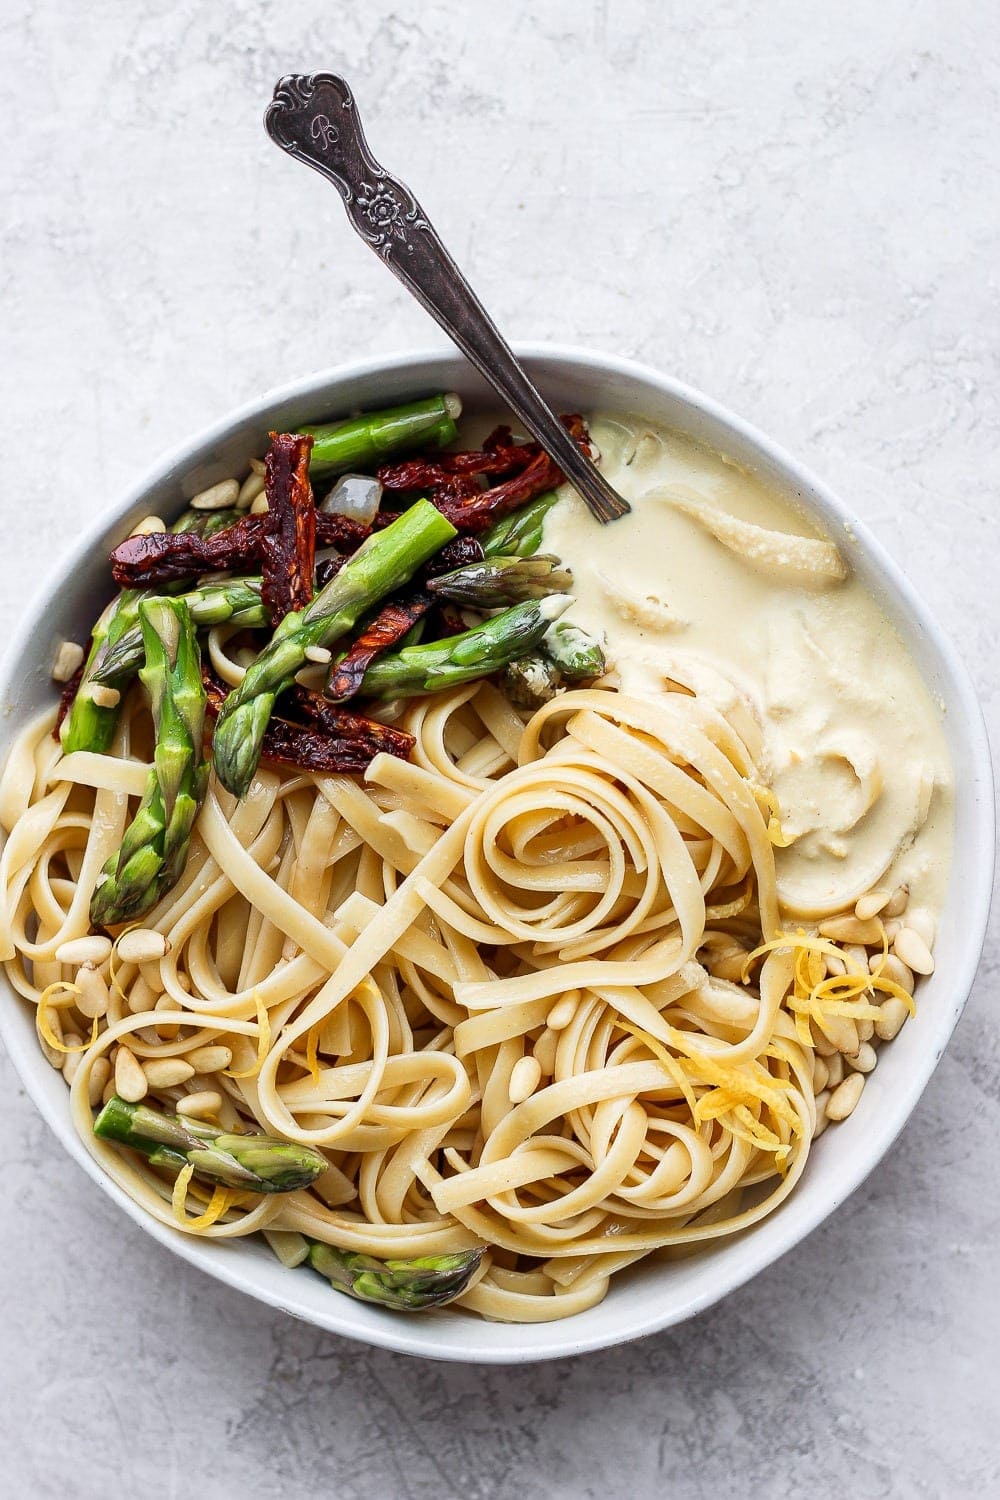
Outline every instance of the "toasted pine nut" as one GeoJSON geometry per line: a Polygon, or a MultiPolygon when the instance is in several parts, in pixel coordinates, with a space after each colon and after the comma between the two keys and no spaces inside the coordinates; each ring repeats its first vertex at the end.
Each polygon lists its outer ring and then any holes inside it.
{"type": "Polygon", "coordinates": [[[146,1061],[143,1066],[149,1086],[153,1088],[169,1088],[188,1081],[194,1074],[194,1068],[182,1058],[155,1058],[146,1061]]]}
{"type": "Polygon", "coordinates": [[[859,1045],[857,1029],[853,1021],[847,1016],[832,1016],[824,1020],[824,1028],[839,1052],[850,1058],[856,1054],[859,1045]]]}
{"type": "Polygon", "coordinates": [[[103,935],[90,935],[66,941],[57,948],[55,954],[56,961],[63,964],[78,966],[86,964],[99,965],[107,959],[112,950],[111,940],[103,935]]]}
{"type": "Polygon", "coordinates": [[[186,1095],[178,1102],[177,1109],[178,1113],[199,1117],[215,1114],[222,1107],[222,1096],[214,1090],[204,1090],[186,1095]]]}
{"type": "MultiPolygon", "coordinates": [[[[179,1028],[176,1023],[161,1024],[157,1022],[156,1029],[159,1039],[167,1041],[176,1039],[179,1028]]],[[[167,994],[163,994],[156,1002],[155,1011],[177,1011],[179,1007],[174,998],[167,994]]]]}
{"type": "Polygon", "coordinates": [[[916,974],[929,975],[934,971],[934,961],[930,951],[921,935],[909,927],[904,927],[893,941],[893,953],[916,974]]]}
{"type": "Polygon", "coordinates": [[[237,480],[230,478],[217,483],[196,494],[189,502],[191,509],[211,511],[229,508],[235,504],[239,496],[240,486],[237,480]]]}
{"type": "Polygon", "coordinates": [[[825,1089],[829,1078],[829,1068],[825,1059],[817,1056],[814,1061],[814,1071],[813,1084],[814,1094],[818,1095],[825,1089]]]}
{"type": "Polygon", "coordinates": [[[264,492],[264,476],[252,471],[249,476],[245,479],[240,487],[236,502],[236,508],[243,510],[248,509],[253,501],[264,492]]]}
{"type": "Polygon", "coordinates": [[[862,896],[855,904],[855,914],[860,921],[865,921],[879,914],[891,899],[892,892],[885,889],[875,889],[862,896]]]}
{"type": "Polygon", "coordinates": [[[120,690],[100,683],[93,683],[88,686],[87,690],[92,701],[99,707],[111,709],[118,706],[121,698],[120,690]]]}
{"type": "Polygon", "coordinates": [[[563,1031],[573,1020],[580,997],[580,990],[572,990],[563,995],[553,1006],[547,1015],[546,1022],[548,1028],[555,1032],[563,1031]]]}
{"type": "Polygon", "coordinates": [[[850,1065],[854,1070],[863,1074],[870,1073],[877,1064],[877,1055],[875,1050],[867,1040],[860,1044],[857,1056],[850,1061],[850,1065]]]}
{"type": "Polygon", "coordinates": [[[329,648],[317,645],[311,645],[305,648],[304,654],[307,660],[321,665],[329,663],[332,658],[332,653],[329,648]]]}
{"type": "Polygon", "coordinates": [[[120,1045],[115,1059],[114,1070],[115,1089],[119,1096],[128,1102],[137,1102],[144,1098],[148,1090],[146,1075],[135,1056],[127,1046],[120,1045]]]}
{"type": "Polygon", "coordinates": [[[837,1049],[816,1026],[813,1030],[813,1035],[814,1039],[813,1043],[814,1049],[817,1055],[828,1060],[837,1052],[837,1049]]]}
{"type": "Polygon", "coordinates": [[[880,972],[882,976],[894,982],[912,994],[915,986],[915,979],[911,970],[894,954],[890,952],[883,961],[882,953],[872,954],[870,960],[871,973],[880,972]]]}
{"type": "Polygon", "coordinates": [[[130,535],[135,536],[163,532],[167,530],[166,524],[163,519],[155,515],[146,515],[133,529],[130,535]]]}
{"type": "Polygon", "coordinates": [[[96,1107],[102,1096],[103,1091],[111,1078],[111,1065],[106,1055],[96,1059],[92,1067],[88,1081],[88,1100],[92,1108],[96,1107]]]}
{"type": "MultiPolygon", "coordinates": [[[[81,1059],[81,1054],[75,1052],[63,1055],[62,1066],[61,1070],[66,1081],[71,1084],[81,1059]]],[[[64,1044],[68,1047],[80,1047],[82,1040],[76,1032],[66,1031],[63,1037],[64,1044]]]]}
{"type": "Polygon", "coordinates": [[[855,1023],[859,1039],[862,1045],[870,1041],[874,1033],[874,1020],[870,1018],[858,1019],[855,1023]]]}
{"type": "Polygon", "coordinates": [[[858,1072],[851,1072],[832,1094],[826,1106],[827,1117],[834,1121],[841,1121],[847,1118],[855,1109],[863,1091],[865,1082],[865,1074],[858,1072]]]}
{"type": "Polygon", "coordinates": [[[125,932],[118,938],[116,946],[119,959],[123,962],[142,964],[163,958],[169,950],[169,944],[164,935],[154,930],[140,927],[125,932]]]}
{"type": "Polygon", "coordinates": [[[892,995],[881,1004],[879,1018],[875,1024],[875,1033],[881,1040],[890,1041],[894,1039],[909,1016],[909,1009],[902,1000],[892,995]]]}
{"type": "Polygon", "coordinates": [[[556,1051],[558,1042],[558,1034],[546,1026],[533,1048],[533,1055],[538,1062],[543,1074],[551,1077],[554,1071],[556,1051]]]}
{"type": "Polygon", "coordinates": [[[116,1095],[116,1086],[113,1076],[107,1080],[101,1094],[101,1100],[102,1104],[106,1104],[116,1095]]]}
{"type": "Polygon", "coordinates": [[[853,915],[844,915],[831,918],[819,924],[818,931],[823,936],[839,942],[866,944],[873,944],[881,941],[882,929],[881,923],[874,917],[864,921],[853,915]]]}
{"type": "Polygon", "coordinates": [[[829,1090],[823,1090],[816,1097],[816,1121],[813,1133],[813,1141],[820,1137],[830,1123],[826,1110],[830,1095],[829,1090]]]}
{"type": "Polygon", "coordinates": [[[128,1005],[131,1012],[137,1014],[153,1010],[157,1002],[157,994],[140,974],[132,986],[128,994],[128,1005]]]}
{"type": "Polygon", "coordinates": [[[847,964],[847,970],[855,972],[866,972],[868,967],[868,956],[867,949],[859,944],[849,944],[843,950],[847,964]]]}
{"type": "Polygon", "coordinates": [[[907,912],[905,926],[919,935],[929,950],[932,948],[936,932],[936,925],[933,915],[925,908],[919,907],[907,912]]]}
{"type": "Polygon", "coordinates": [[[250,514],[264,514],[268,513],[269,507],[268,501],[264,495],[259,495],[252,503],[250,507],[250,514]]]}
{"type": "Polygon", "coordinates": [[[89,1019],[99,1018],[107,1013],[110,996],[109,988],[100,970],[90,964],[84,964],[77,971],[75,979],[79,992],[76,998],[76,1007],[80,1013],[89,1019]]]}
{"type": "Polygon", "coordinates": [[[843,1055],[836,1053],[828,1061],[828,1068],[827,1087],[834,1090],[843,1079],[845,1071],[843,1055]]]}
{"type": "Polygon", "coordinates": [[[82,664],[84,659],[83,647],[74,641],[64,640],[59,643],[50,673],[52,680],[60,682],[67,682],[71,679],[82,664]]]}
{"type": "Polygon", "coordinates": [[[909,886],[903,883],[895,889],[882,914],[887,917],[900,917],[905,910],[909,899],[909,886]]]}
{"type": "Polygon", "coordinates": [[[830,976],[841,976],[847,973],[847,969],[846,962],[839,956],[829,954],[825,954],[824,958],[827,971],[830,976]]]}
{"type": "Polygon", "coordinates": [[[263,459],[256,458],[251,458],[249,462],[249,467],[253,473],[263,477],[266,473],[266,465],[263,459]]]}
{"type": "Polygon", "coordinates": [[[206,1074],[211,1074],[228,1067],[232,1061],[232,1050],[226,1045],[206,1045],[195,1049],[186,1055],[193,1071],[206,1074]]]}
{"type": "Polygon", "coordinates": [[[533,1094],[541,1079],[542,1071],[537,1059],[533,1056],[524,1056],[514,1065],[509,1082],[508,1093],[511,1103],[518,1104],[529,1098],[533,1094]]]}

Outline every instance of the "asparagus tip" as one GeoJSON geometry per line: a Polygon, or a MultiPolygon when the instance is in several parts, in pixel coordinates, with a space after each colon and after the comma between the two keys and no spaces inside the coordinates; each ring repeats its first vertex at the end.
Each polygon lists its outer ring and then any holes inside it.
{"type": "Polygon", "coordinates": [[[552,594],[540,601],[538,605],[539,613],[543,619],[550,621],[558,619],[573,602],[573,596],[566,594],[552,594]]]}

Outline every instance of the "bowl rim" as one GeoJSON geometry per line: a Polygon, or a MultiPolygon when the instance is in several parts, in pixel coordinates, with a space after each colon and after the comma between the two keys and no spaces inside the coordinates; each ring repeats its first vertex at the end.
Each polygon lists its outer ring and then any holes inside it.
{"type": "MultiPolygon", "coordinates": [[[[918,1066],[897,1084],[882,1130],[841,1177],[839,1193],[819,1203],[781,1234],[762,1232],[776,1220],[765,1220],[742,1240],[743,1257],[718,1282],[661,1309],[652,1298],[618,1335],[573,1335],[574,1318],[543,1324],[521,1324],[522,1344],[493,1345],[482,1332],[498,1326],[471,1320],[463,1347],[440,1345],[417,1328],[400,1316],[351,1327],[337,1308],[342,1299],[332,1298],[330,1316],[320,1315],[294,1298],[272,1296],[239,1262],[217,1252],[216,1243],[176,1231],[149,1216],[103,1172],[77,1136],[67,1110],[54,1109],[33,1083],[39,1062],[48,1067],[37,1046],[26,1047],[8,1019],[15,1010],[0,1003],[0,1037],[30,1099],[66,1150],[100,1188],[159,1243],[222,1283],[325,1330],[378,1347],[420,1357],[489,1364],[525,1363],[564,1357],[630,1342],[681,1322],[721,1300],[785,1254],[828,1217],[883,1159],[911,1114],[942,1054],[925,1047],[918,1066]],[[538,1348],[538,1334],[544,1329],[545,1344],[538,1348]]],[[[928,637],[947,681],[950,703],[963,723],[972,772],[970,796],[992,806],[993,780],[987,728],[968,670],[952,643],[899,566],[872,532],[818,477],[760,429],[697,389],[640,361],[564,343],[517,343],[517,356],[528,365],[544,361],[607,378],[621,377],[656,387],[662,395],[728,430],[810,497],[807,507],[844,526],[882,573],[887,597],[900,600],[928,637]]],[[[308,374],[259,394],[160,455],[114,502],[105,508],[47,572],[37,598],[49,599],[73,574],[118,517],[123,517],[158,483],[193,461],[193,456],[276,404],[330,396],[336,387],[377,376],[412,374],[415,383],[426,365],[463,362],[450,346],[371,356],[308,374]]],[[[963,854],[969,899],[964,909],[966,939],[957,968],[950,976],[951,1005],[948,1037],[962,1013],[978,968],[989,915],[993,879],[995,832],[991,819],[980,822],[977,841],[963,854]]],[[[0,704],[8,700],[15,672],[37,626],[36,611],[24,610],[0,660],[0,704]]],[[[3,989],[18,999],[4,975],[3,989]]]]}

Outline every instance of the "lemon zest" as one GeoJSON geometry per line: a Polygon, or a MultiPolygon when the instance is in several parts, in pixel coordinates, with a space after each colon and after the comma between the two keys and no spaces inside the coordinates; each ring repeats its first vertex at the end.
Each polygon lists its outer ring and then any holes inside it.
{"type": "Polygon", "coordinates": [[[314,1085],[318,1087],[320,1083],[320,1072],[317,1053],[318,1053],[319,1035],[323,1023],[318,1023],[309,1029],[306,1040],[306,1063],[314,1085]]]}
{"type": "Polygon", "coordinates": [[[691,1086],[675,1058],[670,1054],[662,1043],[643,1029],[619,1016],[617,1023],[619,1027],[641,1040],[664,1067],[671,1079],[681,1092],[693,1117],[696,1113],[698,1102],[691,1086]]]}
{"type": "Polygon", "coordinates": [[[225,1075],[233,1079],[249,1079],[258,1076],[271,1047],[271,1032],[268,1012],[260,992],[254,989],[253,996],[257,1017],[258,1029],[256,1062],[248,1069],[242,1070],[224,1069],[225,1075]]]}
{"type": "Polygon", "coordinates": [[[190,1162],[182,1167],[175,1180],[172,1191],[171,1204],[173,1215],[180,1226],[189,1231],[196,1231],[210,1227],[221,1217],[232,1204],[236,1195],[220,1185],[216,1185],[206,1208],[201,1214],[191,1217],[187,1216],[186,1205],[189,1186],[195,1170],[190,1162]]]}
{"type": "Polygon", "coordinates": [[[66,1045],[55,1033],[48,1019],[47,1010],[50,996],[57,990],[76,995],[81,992],[78,985],[61,980],[56,981],[45,988],[39,996],[36,1017],[38,1030],[44,1041],[55,1051],[66,1055],[81,1053],[89,1049],[97,1039],[100,1021],[95,1016],[93,1020],[90,1039],[77,1045],[66,1045]]]}

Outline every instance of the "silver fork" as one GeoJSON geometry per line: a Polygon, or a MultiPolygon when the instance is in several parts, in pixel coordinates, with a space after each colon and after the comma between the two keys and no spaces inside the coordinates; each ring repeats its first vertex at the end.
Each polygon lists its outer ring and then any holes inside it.
{"type": "Polygon", "coordinates": [[[276,145],[329,178],[340,191],[353,228],[438,322],[560,468],[600,522],[607,523],[629,512],[630,507],[581,451],[528,376],[441,241],[412,192],[378,163],[367,145],[351,91],[343,79],[333,74],[289,75],[279,81],[265,116],[265,127],[276,145]]]}

